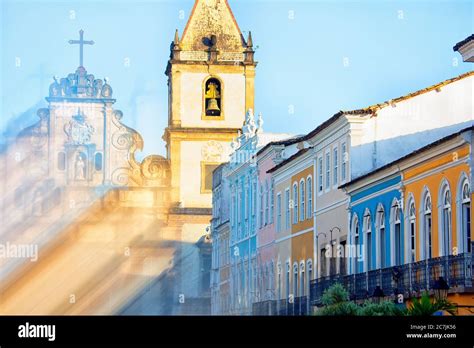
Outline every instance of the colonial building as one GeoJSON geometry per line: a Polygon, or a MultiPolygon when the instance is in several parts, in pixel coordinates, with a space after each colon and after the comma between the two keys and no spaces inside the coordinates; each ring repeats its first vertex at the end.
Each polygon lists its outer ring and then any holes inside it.
{"type": "Polygon", "coordinates": [[[275,193],[275,183],[270,169],[284,161],[287,155],[297,151],[296,147],[299,141],[298,137],[285,140],[271,142],[258,151],[257,156],[257,166],[258,184],[260,194],[257,203],[260,218],[260,222],[257,227],[257,263],[258,273],[256,302],[253,303],[253,315],[275,315],[278,311],[277,305],[279,285],[276,281],[278,255],[276,251],[276,243],[277,233],[281,231],[282,227],[283,201],[284,197],[279,193],[275,193]]]}
{"type": "MultiPolygon", "coordinates": [[[[294,314],[307,313],[309,308],[309,284],[314,276],[313,269],[314,247],[314,226],[313,222],[314,204],[313,175],[314,171],[313,162],[310,149],[306,148],[300,150],[294,155],[268,171],[273,174],[276,181],[286,177],[287,185],[282,192],[279,185],[276,195],[278,203],[285,196],[285,205],[277,204],[276,212],[278,228],[276,234],[275,243],[279,246],[276,255],[280,265],[282,260],[286,260],[286,273],[281,273],[277,285],[277,294],[285,294],[289,296],[278,297],[280,313],[294,314]],[[285,228],[282,228],[283,206],[285,210],[285,228]],[[288,237],[281,234],[285,229],[289,232],[288,237]],[[288,265],[291,271],[288,272],[288,265]]],[[[307,145],[303,142],[300,147],[307,145]]]]}
{"type": "Polygon", "coordinates": [[[211,285],[211,307],[213,315],[229,315],[231,302],[230,291],[230,209],[229,201],[230,187],[227,178],[227,168],[226,164],[222,164],[213,172],[213,217],[211,221],[212,252],[211,285]]]}
{"type": "Polygon", "coordinates": [[[231,302],[230,308],[232,314],[245,315],[252,314],[253,304],[260,301],[260,289],[257,283],[258,276],[257,241],[257,226],[263,226],[270,223],[270,186],[266,192],[264,187],[259,187],[257,160],[257,152],[273,140],[278,140],[291,137],[287,134],[271,134],[263,132],[263,120],[261,115],[255,120],[251,108],[247,113],[242,133],[235,141],[232,146],[234,150],[231,155],[230,161],[225,169],[226,174],[225,178],[230,186],[230,195],[223,197],[225,204],[230,206],[230,265],[231,269],[230,280],[231,302]],[[268,205],[267,212],[265,214],[263,202],[267,198],[268,205]]]}
{"type": "MultiPolygon", "coordinates": [[[[344,189],[350,196],[351,229],[349,239],[354,247],[350,264],[350,276],[340,277],[339,281],[345,284],[355,299],[364,299],[374,295],[377,287],[379,296],[410,298],[426,290],[433,291],[443,278],[449,288],[448,298],[459,306],[460,313],[468,313],[463,306],[472,305],[473,274],[472,269],[472,179],[473,166],[471,152],[474,128],[470,127],[428,145],[367,175],[360,177],[345,185],[344,189]]],[[[327,284],[322,281],[315,288],[314,298],[317,302],[327,284]]]]}

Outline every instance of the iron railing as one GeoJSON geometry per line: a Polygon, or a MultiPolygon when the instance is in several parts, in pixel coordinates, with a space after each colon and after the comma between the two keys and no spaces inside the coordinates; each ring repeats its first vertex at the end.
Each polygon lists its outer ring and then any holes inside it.
{"type": "Polygon", "coordinates": [[[302,296],[300,297],[293,298],[289,300],[285,299],[274,301],[276,306],[275,313],[281,316],[304,316],[309,314],[310,305],[309,296],[302,296]]]}
{"type": "Polygon", "coordinates": [[[268,300],[266,301],[258,302],[252,304],[252,314],[255,316],[266,316],[277,315],[277,301],[273,300],[268,300]]]}
{"type": "Polygon", "coordinates": [[[321,305],[321,300],[325,290],[336,283],[341,283],[349,293],[351,300],[363,300],[371,297],[378,285],[382,290],[385,296],[391,296],[402,294],[405,296],[413,296],[425,290],[432,290],[435,282],[439,277],[443,277],[452,289],[460,292],[468,290],[473,290],[473,253],[464,253],[457,255],[451,255],[398,266],[380,269],[349,275],[334,275],[312,280],[310,286],[310,303],[314,306],[321,305]]]}

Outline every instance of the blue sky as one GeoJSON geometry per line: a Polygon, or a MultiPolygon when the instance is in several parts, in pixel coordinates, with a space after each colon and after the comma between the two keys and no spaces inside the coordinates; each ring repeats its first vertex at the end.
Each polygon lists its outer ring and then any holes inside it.
{"type": "MultiPolygon", "coordinates": [[[[251,29],[257,50],[256,111],[264,113],[265,131],[301,134],[309,131],[338,111],[359,108],[400,96],[471,70],[472,64],[464,63],[452,47],[473,32],[473,1],[454,0],[448,1],[330,1],[228,0],[241,29],[245,34],[251,29]]],[[[155,153],[165,154],[161,138],[167,119],[167,81],[164,72],[169,54],[169,46],[177,27],[182,34],[194,0],[86,0],[78,1],[56,0],[0,0],[0,46],[0,130],[11,124],[24,127],[11,121],[26,113],[26,123],[35,121],[34,108],[46,105],[45,97],[53,75],[64,77],[78,66],[78,48],[67,43],[69,39],[76,39],[80,28],[85,29],[85,38],[95,40],[95,46],[85,48],[85,68],[98,78],[109,77],[117,102],[115,107],[124,111],[124,122],[138,130],[145,139],[144,155],[155,153]]]]}

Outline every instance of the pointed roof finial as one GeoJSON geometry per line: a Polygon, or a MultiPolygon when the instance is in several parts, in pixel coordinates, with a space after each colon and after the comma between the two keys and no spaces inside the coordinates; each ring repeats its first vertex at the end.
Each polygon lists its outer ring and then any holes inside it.
{"type": "Polygon", "coordinates": [[[174,45],[179,45],[179,33],[178,29],[176,29],[175,34],[174,41],[174,45]]]}
{"type": "Polygon", "coordinates": [[[251,31],[249,31],[247,42],[247,47],[249,48],[253,48],[253,41],[251,31]]]}
{"type": "Polygon", "coordinates": [[[263,125],[264,123],[262,114],[261,111],[258,115],[257,126],[257,133],[263,133],[263,125]]]}

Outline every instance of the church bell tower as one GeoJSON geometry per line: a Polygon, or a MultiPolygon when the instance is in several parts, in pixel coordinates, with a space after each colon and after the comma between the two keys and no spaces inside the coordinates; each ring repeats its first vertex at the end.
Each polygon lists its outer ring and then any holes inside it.
{"type": "Polygon", "coordinates": [[[205,211],[211,209],[212,172],[218,165],[229,160],[230,143],[237,135],[243,124],[246,111],[254,108],[254,82],[256,65],[251,32],[245,40],[231,10],[227,0],[196,0],[189,19],[182,36],[176,31],[174,40],[171,45],[171,54],[166,71],[169,89],[169,109],[168,126],[163,137],[167,145],[167,156],[170,161],[172,181],[172,200],[177,210],[186,211],[205,211]]]}

